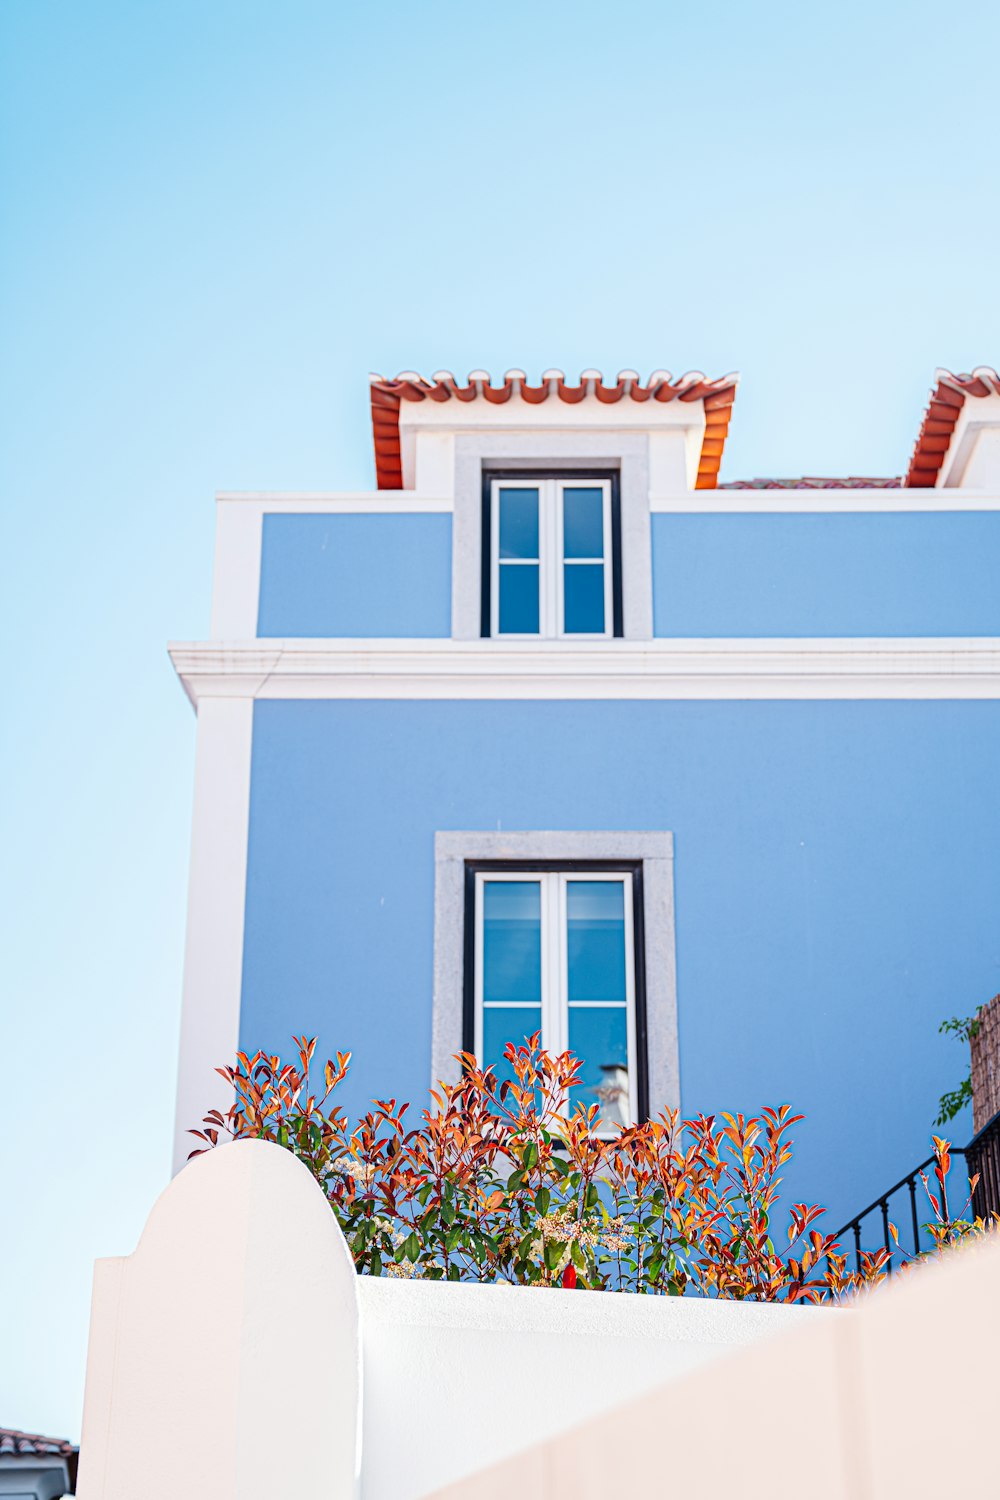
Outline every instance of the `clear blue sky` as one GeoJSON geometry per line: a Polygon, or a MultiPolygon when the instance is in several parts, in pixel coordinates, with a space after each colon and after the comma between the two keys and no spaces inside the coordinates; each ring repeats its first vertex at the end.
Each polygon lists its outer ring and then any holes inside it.
{"type": "MultiPolygon", "coordinates": [[[[1000,362],[996,259],[1000,222],[993,109],[1000,38],[996,0],[836,4],[437,3],[247,0],[4,0],[0,13],[3,582],[3,997],[0,1276],[0,1423],[78,1435],[92,1258],[129,1251],[169,1167],[195,722],[165,658],[164,642],[207,634],[215,488],[368,488],[373,481],[365,381],[369,370],[638,368],[744,373],[723,476],[901,472],[935,367],[1000,362]]],[[[944,1075],[961,1069],[959,1049],[943,1053],[944,1075]]]]}

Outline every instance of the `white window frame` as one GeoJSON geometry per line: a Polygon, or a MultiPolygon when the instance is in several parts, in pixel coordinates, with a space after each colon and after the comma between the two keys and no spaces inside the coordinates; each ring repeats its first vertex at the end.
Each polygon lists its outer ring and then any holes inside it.
{"type": "Polygon", "coordinates": [[[585,641],[612,639],[614,634],[613,543],[612,524],[611,479],[568,476],[561,478],[495,478],[490,483],[490,631],[492,638],[507,640],[563,639],[585,641]],[[537,489],[539,500],[538,559],[499,559],[500,489],[537,489]],[[601,489],[602,495],[602,558],[565,558],[563,549],[564,527],[564,493],[567,488],[601,489]],[[605,629],[601,632],[567,632],[564,627],[564,570],[565,566],[596,566],[599,560],[603,568],[605,629]],[[499,632],[500,568],[537,565],[539,578],[539,631],[534,633],[499,632]]]}
{"type": "Polygon", "coordinates": [[[570,1009],[625,1009],[627,1032],[628,1112],[630,1124],[638,1121],[638,1061],[636,1027],[636,959],[634,939],[633,878],[632,871],[598,870],[488,870],[475,872],[474,999],[475,1056],[482,1062],[485,1009],[539,1009],[534,1002],[485,1002],[483,995],[484,933],[484,887],[487,882],[540,883],[541,1000],[541,1040],[543,1048],[556,1055],[568,1050],[570,1009]],[[622,1002],[596,1001],[568,1001],[568,919],[567,884],[586,881],[616,883],[623,886],[626,978],[626,999],[622,1002]]]}

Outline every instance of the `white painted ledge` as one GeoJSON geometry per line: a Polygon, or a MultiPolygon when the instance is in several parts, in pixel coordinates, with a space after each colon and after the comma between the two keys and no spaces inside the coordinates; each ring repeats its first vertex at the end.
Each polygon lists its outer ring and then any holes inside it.
{"type": "Polygon", "coordinates": [[[434,513],[451,512],[454,503],[451,495],[402,490],[285,492],[263,491],[221,491],[216,494],[217,505],[236,506],[262,513],[295,513],[354,514],[426,512],[434,513]]]}
{"type": "Polygon", "coordinates": [[[752,514],[881,513],[907,515],[913,514],[1000,511],[1000,492],[973,488],[901,489],[869,488],[865,489],[795,490],[709,490],[650,494],[650,512],[656,514],[752,514]]]}
{"type": "Polygon", "coordinates": [[[188,697],[195,706],[205,697],[268,699],[618,699],[623,700],[836,699],[1000,699],[1000,637],[969,638],[764,639],[660,640],[648,642],[556,643],[432,640],[271,640],[172,644],[168,650],[188,697]]]}

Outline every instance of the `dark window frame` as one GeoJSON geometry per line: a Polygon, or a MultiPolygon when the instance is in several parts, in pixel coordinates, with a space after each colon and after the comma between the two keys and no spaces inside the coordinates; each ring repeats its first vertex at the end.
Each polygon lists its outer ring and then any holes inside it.
{"type": "Polygon", "coordinates": [[[635,1029],[637,1080],[636,1094],[638,1118],[641,1123],[649,1118],[649,1086],[643,872],[643,860],[584,860],[532,859],[484,860],[465,860],[464,889],[463,979],[462,1051],[472,1053],[475,1047],[475,876],[480,873],[502,872],[547,873],[607,873],[631,875],[632,880],[635,1029]]]}
{"type": "Polygon", "coordinates": [[[481,638],[491,639],[491,552],[492,502],[491,489],[494,482],[508,480],[536,481],[584,479],[610,481],[611,491],[612,639],[623,639],[621,494],[620,469],[564,466],[555,466],[548,468],[500,469],[483,467],[482,474],[481,521],[481,607],[480,614],[481,638]]]}

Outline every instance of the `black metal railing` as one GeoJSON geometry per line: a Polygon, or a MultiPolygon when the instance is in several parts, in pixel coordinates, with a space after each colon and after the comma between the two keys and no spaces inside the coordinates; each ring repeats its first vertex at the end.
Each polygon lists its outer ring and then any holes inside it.
{"type": "MultiPolygon", "coordinates": [[[[895,1245],[890,1228],[889,1202],[896,1194],[906,1187],[909,1197],[909,1212],[914,1254],[921,1254],[920,1221],[917,1204],[917,1186],[920,1174],[936,1164],[936,1158],[932,1156],[917,1166],[908,1174],[837,1231],[835,1238],[840,1241],[849,1234],[853,1237],[853,1243],[856,1269],[860,1272],[862,1265],[862,1224],[869,1216],[877,1211],[881,1218],[881,1237],[891,1266],[895,1245]]],[[[951,1151],[952,1156],[965,1156],[966,1149],[952,1146],[951,1151]]]]}
{"type": "MultiPolygon", "coordinates": [[[[997,1113],[976,1135],[966,1147],[950,1146],[951,1157],[964,1157],[969,1180],[979,1177],[972,1195],[971,1207],[974,1216],[984,1219],[1000,1214],[1000,1113],[997,1113]]],[[[920,1218],[917,1201],[919,1175],[936,1165],[936,1158],[931,1156],[875,1200],[839,1230],[835,1236],[840,1242],[848,1234],[852,1238],[856,1269],[860,1272],[862,1263],[862,1225],[873,1213],[878,1213],[881,1221],[881,1239],[889,1258],[890,1268],[896,1247],[890,1228],[890,1200],[905,1188],[908,1192],[910,1227],[914,1255],[922,1252],[920,1218]]],[[[966,1202],[968,1183],[960,1189],[961,1201],[948,1204],[949,1213],[960,1213],[966,1202]]],[[[936,1188],[935,1179],[929,1178],[931,1192],[936,1188]]]]}
{"type": "Polygon", "coordinates": [[[985,1219],[1000,1212],[1000,1111],[986,1123],[965,1149],[966,1161],[970,1178],[978,1176],[972,1204],[974,1215],[985,1219]]]}

